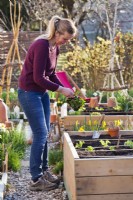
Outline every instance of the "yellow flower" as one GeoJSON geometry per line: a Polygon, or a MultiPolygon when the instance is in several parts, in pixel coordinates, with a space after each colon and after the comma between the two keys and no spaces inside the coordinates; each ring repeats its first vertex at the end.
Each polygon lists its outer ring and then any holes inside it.
{"type": "Polygon", "coordinates": [[[84,128],[84,126],[81,126],[78,131],[79,132],[85,131],[84,128]]]}
{"type": "Polygon", "coordinates": [[[106,122],[104,120],[102,123],[102,128],[105,129],[106,127],[106,122]]]}
{"type": "Polygon", "coordinates": [[[121,120],[115,120],[115,126],[120,126],[122,124],[121,120]]]}

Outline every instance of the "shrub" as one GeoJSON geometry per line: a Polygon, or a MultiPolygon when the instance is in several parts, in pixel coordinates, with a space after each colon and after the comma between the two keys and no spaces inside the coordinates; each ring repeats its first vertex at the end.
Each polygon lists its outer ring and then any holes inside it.
{"type": "Polygon", "coordinates": [[[11,148],[9,149],[8,150],[8,165],[9,169],[12,169],[14,171],[18,171],[21,167],[21,162],[20,157],[22,157],[18,154],[19,153],[15,151],[15,150],[11,148]]]}
{"type": "Polygon", "coordinates": [[[2,143],[4,144],[5,148],[8,153],[8,163],[9,169],[11,169],[15,171],[19,170],[21,166],[21,159],[23,158],[25,151],[27,145],[25,139],[23,132],[19,132],[15,129],[13,130],[8,130],[4,132],[1,132],[2,138],[2,143]]]}
{"type": "Polygon", "coordinates": [[[53,167],[53,171],[55,174],[59,174],[63,169],[63,151],[58,149],[53,149],[49,151],[49,160],[48,158],[49,162],[49,165],[53,167]]]}

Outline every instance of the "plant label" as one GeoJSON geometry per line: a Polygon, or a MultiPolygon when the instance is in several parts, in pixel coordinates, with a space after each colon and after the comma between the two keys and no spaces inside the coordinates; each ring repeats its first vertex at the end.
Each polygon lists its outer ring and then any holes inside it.
{"type": "Polygon", "coordinates": [[[100,133],[98,131],[94,131],[92,137],[94,139],[96,139],[100,137],[100,133]]]}

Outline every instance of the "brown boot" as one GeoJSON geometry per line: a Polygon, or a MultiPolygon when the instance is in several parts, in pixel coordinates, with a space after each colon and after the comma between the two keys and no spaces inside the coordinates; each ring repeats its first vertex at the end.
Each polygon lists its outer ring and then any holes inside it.
{"type": "Polygon", "coordinates": [[[52,174],[47,170],[45,172],[44,170],[43,178],[52,183],[54,183],[59,184],[60,180],[59,179],[56,175],[52,174]]]}
{"type": "Polygon", "coordinates": [[[53,183],[50,182],[45,179],[43,178],[45,177],[40,177],[37,182],[33,183],[35,182],[31,183],[31,184],[29,188],[30,190],[35,191],[49,191],[57,188],[58,187],[57,184],[53,183]]]}

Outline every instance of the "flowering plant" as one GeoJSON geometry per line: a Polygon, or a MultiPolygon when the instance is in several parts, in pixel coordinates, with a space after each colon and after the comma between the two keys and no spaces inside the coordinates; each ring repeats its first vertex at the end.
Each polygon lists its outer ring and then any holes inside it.
{"type": "Polygon", "coordinates": [[[98,130],[96,131],[103,130],[107,130],[113,126],[114,127],[119,127],[119,129],[123,130],[127,129],[129,130],[133,128],[129,125],[128,126],[123,122],[125,121],[120,120],[116,120],[108,122],[107,122],[101,118],[101,122],[100,122],[97,120],[92,120],[90,116],[90,120],[86,121],[86,119],[85,119],[83,124],[82,122],[82,124],[78,122],[78,119],[76,122],[74,126],[73,125],[73,130],[76,131],[82,132],[85,131],[93,131],[98,130]]]}
{"type": "Polygon", "coordinates": [[[97,130],[97,131],[101,130],[105,130],[107,128],[107,124],[106,123],[104,119],[103,121],[103,116],[100,121],[100,122],[97,120],[95,120],[93,121],[90,116],[90,120],[86,121],[86,119],[85,119],[83,124],[80,124],[77,120],[76,122],[73,129],[75,130],[73,131],[80,131],[78,132],[87,131],[92,131],[97,130]]]}
{"type": "Polygon", "coordinates": [[[4,123],[0,123],[0,132],[5,132],[6,131],[6,127],[4,123]]]}

